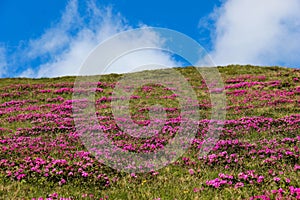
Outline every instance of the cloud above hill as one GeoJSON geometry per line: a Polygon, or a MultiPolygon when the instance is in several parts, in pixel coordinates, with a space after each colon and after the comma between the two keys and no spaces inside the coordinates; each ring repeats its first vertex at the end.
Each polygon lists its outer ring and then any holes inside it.
{"type": "Polygon", "coordinates": [[[0,77],[6,74],[7,72],[7,64],[6,57],[5,53],[6,55],[6,51],[5,47],[1,47],[0,45],[0,77]]]}
{"type": "MultiPolygon", "coordinates": [[[[217,65],[240,64],[267,65],[285,65],[291,67],[299,67],[300,59],[298,55],[300,51],[300,0],[222,0],[220,5],[208,16],[200,20],[202,29],[208,27],[211,34],[210,40],[211,46],[209,50],[210,56],[217,65]]],[[[8,76],[23,77],[52,77],[78,74],[81,65],[96,46],[107,39],[118,33],[134,29],[121,14],[116,12],[110,7],[104,7],[98,4],[96,0],[84,1],[84,9],[78,0],[69,0],[65,9],[62,13],[60,19],[45,30],[43,34],[38,37],[23,41],[13,52],[0,45],[0,77],[8,76]]],[[[174,67],[183,64],[162,51],[147,50],[135,52],[119,58],[106,72],[124,73],[136,70],[136,66],[154,64],[159,64],[163,67],[174,67]]],[[[146,31],[138,36],[132,35],[129,40],[120,40],[115,48],[127,46],[134,42],[142,46],[147,43],[158,48],[163,47],[164,39],[154,32],[146,31]]],[[[96,74],[100,71],[90,71],[89,74],[96,74]]],[[[137,27],[147,27],[143,23],[137,27]]]]}
{"type": "MultiPolygon", "coordinates": [[[[78,12],[78,0],[70,0],[58,23],[54,24],[51,28],[47,29],[43,35],[38,38],[31,39],[23,50],[19,52],[24,59],[31,60],[44,58],[45,61],[40,65],[36,67],[29,67],[22,71],[18,76],[33,77],[52,77],[68,75],[78,75],[81,65],[95,47],[100,43],[114,35],[120,32],[133,29],[119,13],[114,13],[111,7],[105,7],[101,8],[95,1],[87,1],[86,7],[86,11],[83,15],[78,12]]],[[[179,66],[180,64],[173,59],[168,54],[158,51],[146,51],[141,51],[122,58],[116,63],[122,63],[122,67],[111,66],[111,71],[107,69],[106,73],[113,72],[122,73],[129,72],[129,65],[133,71],[132,66],[136,66],[154,63],[158,61],[164,66],[169,67],[179,66]]],[[[119,46],[129,45],[133,42],[137,42],[142,44],[151,42],[151,44],[159,47],[162,43],[162,39],[158,37],[155,33],[146,32],[136,38],[134,34],[130,41],[119,41],[115,48],[119,46]]],[[[98,71],[91,71],[86,74],[96,74],[98,71]]],[[[141,27],[146,26],[141,24],[141,27]]]]}
{"type": "Polygon", "coordinates": [[[275,63],[292,67],[300,63],[300,56],[298,55],[300,51],[300,1],[296,0],[227,0],[222,2],[221,6],[217,8],[211,13],[210,18],[215,24],[211,29],[212,36],[211,40],[213,45],[211,53],[213,59],[218,65],[237,64],[246,64],[273,65],[275,63]]]}

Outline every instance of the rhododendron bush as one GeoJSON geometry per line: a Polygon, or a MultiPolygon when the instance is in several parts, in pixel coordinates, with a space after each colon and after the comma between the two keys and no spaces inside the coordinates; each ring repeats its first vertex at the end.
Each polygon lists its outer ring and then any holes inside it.
{"type": "MultiPolygon", "coordinates": [[[[81,137],[87,131],[92,133],[101,129],[115,146],[123,150],[137,153],[158,151],[164,147],[176,134],[180,129],[180,123],[184,120],[181,116],[178,100],[178,82],[172,82],[173,87],[167,87],[157,84],[145,84],[133,93],[130,98],[130,114],[133,121],[141,127],[146,126],[150,123],[149,112],[156,112],[152,105],[161,104],[157,109],[163,109],[167,118],[160,131],[154,131],[149,138],[132,137],[132,134],[143,135],[143,129],[138,133],[130,133],[131,128],[125,118],[119,118],[128,132],[123,131],[116,123],[110,103],[117,100],[112,96],[116,83],[122,75],[102,75],[96,84],[94,104],[99,126],[91,126],[89,130],[76,128],[74,122],[73,102],[78,100],[71,98],[74,92],[85,94],[90,91],[75,91],[73,85],[75,77],[65,77],[53,79],[0,79],[0,97],[0,199],[162,199],[300,199],[300,71],[295,69],[278,68],[274,67],[230,66],[218,68],[224,80],[225,90],[211,92],[225,92],[227,100],[225,125],[220,128],[220,136],[209,153],[203,154],[199,153],[203,145],[203,139],[209,128],[211,108],[209,92],[205,83],[199,74],[195,73],[192,67],[176,69],[182,73],[197,95],[198,101],[188,100],[189,105],[198,106],[199,110],[185,108],[184,114],[191,115],[200,114],[199,127],[190,147],[179,159],[163,168],[145,173],[128,173],[109,167],[96,158],[83,144],[81,137]]],[[[83,121],[90,121],[84,116],[78,116],[83,121]]],[[[122,101],[127,98],[122,96],[117,99],[122,101]]],[[[90,100],[80,102],[83,106],[90,100]]],[[[158,124],[164,122],[157,119],[158,124]]]]}

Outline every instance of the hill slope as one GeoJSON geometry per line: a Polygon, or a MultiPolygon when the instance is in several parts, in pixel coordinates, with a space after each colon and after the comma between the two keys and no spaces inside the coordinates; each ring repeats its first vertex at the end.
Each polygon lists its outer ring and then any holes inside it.
{"type": "MultiPolygon", "coordinates": [[[[129,174],[111,168],[99,162],[88,150],[81,140],[81,130],[76,129],[73,118],[72,99],[75,77],[32,79],[19,78],[15,79],[0,79],[0,178],[0,199],[28,199],[41,197],[81,199],[81,198],[136,199],[246,199],[259,197],[266,198],[300,198],[300,84],[300,70],[276,67],[233,66],[217,67],[224,81],[227,104],[226,111],[226,119],[219,138],[212,151],[203,157],[199,155],[204,136],[208,129],[211,110],[210,97],[206,86],[201,76],[194,67],[176,68],[186,79],[197,95],[199,110],[187,110],[192,115],[199,111],[200,117],[198,130],[189,150],[174,163],[162,169],[142,174],[129,174]]],[[[112,95],[117,82],[124,75],[112,74],[97,77],[99,81],[96,88],[94,105],[99,122],[107,135],[115,145],[124,150],[138,153],[158,151],[177,134],[181,115],[176,90],[179,82],[173,82],[174,88],[167,88],[158,84],[148,84],[136,89],[130,99],[130,114],[134,122],[141,127],[150,124],[149,108],[159,103],[167,114],[167,121],[160,132],[156,132],[152,138],[144,139],[128,136],[116,123],[111,109],[112,95]]],[[[136,73],[136,77],[153,73],[157,75],[168,74],[170,70],[147,71],[136,73]]]]}

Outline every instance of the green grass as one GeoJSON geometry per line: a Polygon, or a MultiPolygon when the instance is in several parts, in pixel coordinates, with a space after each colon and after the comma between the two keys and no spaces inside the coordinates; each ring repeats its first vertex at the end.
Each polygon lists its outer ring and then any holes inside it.
{"type": "MultiPolygon", "coordinates": [[[[291,161],[287,159],[279,161],[274,166],[262,164],[262,159],[253,159],[247,156],[248,150],[240,148],[228,148],[227,152],[236,153],[240,156],[246,156],[243,160],[231,165],[230,169],[225,169],[226,164],[214,164],[210,166],[197,160],[197,151],[191,147],[183,157],[188,157],[197,161],[196,164],[187,165],[180,158],[178,162],[158,170],[159,175],[143,174],[137,174],[137,178],[133,178],[128,174],[104,166],[103,170],[111,180],[118,178],[116,182],[112,181],[110,187],[103,187],[96,182],[84,181],[83,179],[73,180],[62,186],[42,178],[34,181],[18,181],[7,178],[4,174],[0,172],[0,199],[28,199],[48,196],[49,194],[58,193],[60,197],[70,197],[74,199],[83,199],[82,194],[94,194],[90,199],[98,199],[106,196],[110,199],[175,199],[209,199],[246,199],[252,196],[263,194],[264,190],[270,191],[282,187],[289,188],[283,183],[277,186],[268,174],[268,169],[285,170],[284,176],[291,178],[291,185],[300,187],[299,171],[294,171],[293,167],[296,161],[291,161]],[[236,175],[242,171],[255,169],[257,173],[269,178],[263,185],[253,185],[247,184],[241,188],[223,187],[218,189],[205,186],[205,181],[217,178],[219,173],[232,174],[236,175]],[[190,175],[188,170],[192,168],[196,171],[194,175],[190,175]],[[194,193],[194,188],[205,188],[201,191],[194,193]]],[[[226,67],[217,67],[224,81],[230,79],[247,75],[254,76],[266,76],[265,82],[273,80],[279,80],[283,83],[276,88],[266,87],[262,89],[271,93],[275,90],[284,90],[289,91],[300,85],[292,82],[293,78],[300,77],[300,70],[293,72],[293,69],[277,67],[260,67],[247,65],[243,66],[230,65],[226,67]]],[[[27,95],[5,97],[0,100],[0,104],[13,100],[36,99],[40,101],[31,105],[39,105],[46,104],[45,99],[61,96],[65,99],[72,99],[72,94],[43,94],[35,93],[31,90],[19,90],[13,86],[20,84],[43,84],[45,89],[52,89],[49,84],[64,83],[71,83],[75,82],[75,77],[68,76],[59,78],[44,78],[38,79],[16,78],[0,79],[0,94],[22,91],[28,91],[27,95]]],[[[299,103],[279,103],[277,107],[261,106],[256,98],[249,104],[258,106],[253,109],[242,109],[238,112],[228,109],[226,119],[238,119],[249,116],[262,116],[276,119],[291,115],[300,113],[299,103]]],[[[264,139],[270,140],[275,138],[279,141],[285,137],[295,137],[299,135],[299,131],[292,134],[283,132],[277,133],[250,131],[246,134],[240,131],[235,135],[225,135],[220,138],[224,140],[235,139],[250,143],[256,143],[264,139]]],[[[157,104],[156,96],[165,95],[172,95],[171,91],[167,92],[159,88],[150,93],[151,98],[145,99],[149,94],[144,92],[140,89],[135,91],[134,95],[138,95],[142,98],[130,100],[131,105],[130,109],[132,116],[141,117],[139,109],[157,104]]],[[[204,88],[200,88],[202,77],[194,67],[188,67],[175,69],[187,78],[197,95],[199,102],[209,102],[209,97],[204,88]]],[[[22,122],[14,122],[10,123],[5,120],[9,117],[16,116],[21,113],[33,113],[30,111],[0,115],[0,127],[10,129],[14,132],[19,128],[28,128],[33,126],[30,120],[22,122]]],[[[97,80],[107,83],[113,83],[120,79],[122,75],[113,74],[109,75],[88,77],[87,80],[97,80]]],[[[227,105],[240,106],[248,105],[241,102],[245,96],[231,96],[227,95],[227,105]]],[[[163,76],[169,72],[167,70],[138,72],[137,77],[143,73],[147,76],[153,73],[163,76]]],[[[45,140],[50,140],[66,134],[59,131],[48,137],[46,133],[42,133],[38,136],[44,136],[45,140]]],[[[111,115],[110,103],[106,102],[107,109],[96,109],[102,115],[111,115]]],[[[211,109],[199,109],[202,119],[209,118],[211,109]]],[[[108,95],[114,89],[103,87],[104,92],[96,94],[96,98],[108,95]]],[[[163,100],[166,107],[178,107],[178,101],[163,100]]],[[[243,88],[250,92],[263,91],[254,86],[250,88],[243,88]]],[[[300,147],[299,143],[287,145],[288,148],[300,147]]],[[[288,98],[294,100],[300,100],[299,94],[288,98]]],[[[52,156],[58,158],[64,157],[53,151],[52,156]]],[[[79,142],[76,146],[80,150],[86,150],[79,142]]],[[[2,138],[13,133],[0,133],[2,138]]],[[[51,109],[46,109],[40,112],[51,112],[51,109]]],[[[176,112],[169,116],[178,116],[176,112]]],[[[237,89],[229,89],[226,91],[239,90],[237,89]]],[[[145,120],[148,113],[144,112],[145,120]]],[[[245,81],[251,81],[246,78],[245,81]]]]}

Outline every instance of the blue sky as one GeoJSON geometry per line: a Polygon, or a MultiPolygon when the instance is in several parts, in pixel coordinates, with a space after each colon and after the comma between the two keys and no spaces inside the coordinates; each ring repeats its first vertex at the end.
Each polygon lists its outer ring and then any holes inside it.
{"type": "MultiPolygon", "coordinates": [[[[34,77],[76,75],[81,63],[95,46],[112,35],[123,31],[145,26],[163,27],[175,30],[185,34],[200,43],[209,53],[216,65],[239,64],[268,65],[276,65],[292,67],[300,67],[300,13],[300,2],[296,0],[222,0],[200,1],[193,0],[177,1],[164,1],[154,0],[150,1],[124,0],[89,0],[85,1],[79,0],[49,0],[37,1],[33,0],[19,1],[1,0],[0,5],[0,77],[34,77]]],[[[173,63],[166,55],[143,53],[144,58],[150,57],[167,64],[173,63]]],[[[145,40],[153,39],[151,34],[143,36],[145,40]]]]}

